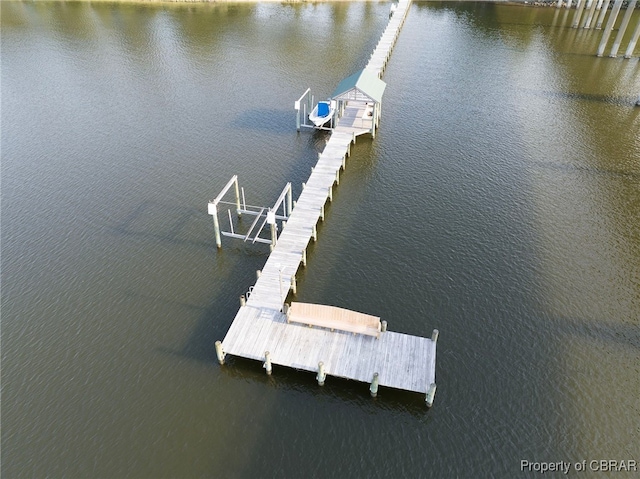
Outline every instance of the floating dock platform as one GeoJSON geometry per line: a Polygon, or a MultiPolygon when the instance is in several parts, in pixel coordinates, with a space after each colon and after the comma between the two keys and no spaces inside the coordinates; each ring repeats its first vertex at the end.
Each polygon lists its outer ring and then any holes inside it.
{"type": "MultiPolygon", "coordinates": [[[[222,365],[227,354],[262,361],[267,372],[271,374],[274,365],[315,372],[319,384],[323,384],[328,375],[369,383],[371,395],[376,396],[379,385],[425,394],[427,406],[431,406],[435,393],[436,329],[428,339],[386,330],[386,320],[376,323],[372,316],[326,306],[308,308],[307,324],[303,321],[291,321],[289,307],[285,302],[290,291],[296,293],[296,274],[299,267],[307,262],[306,250],[310,240],[317,240],[317,222],[324,219],[325,203],[332,200],[333,187],[339,183],[340,171],[344,169],[353,144],[358,136],[369,132],[373,137],[380,118],[382,93],[385,85],[381,78],[410,7],[411,0],[400,0],[365,69],[361,72],[344,80],[334,97],[339,103],[340,116],[328,142],[293,208],[284,208],[285,225],[277,238],[272,225],[272,251],[255,284],[241,300],[241,306],[223,341],[216,342],[216,353],[222,365]],[[362,321],[373,321],[373,334],[360,334],[354,325],[362,321]]],[[[213,215],[218,238],[217,204],[221,195],[209,205],[209,212],[213,215]]],[[[240,202],[236,186],[236,202],[240,211],[240,202]]],[[[276,222],[272,215],[270,223],[276,222]]]]}

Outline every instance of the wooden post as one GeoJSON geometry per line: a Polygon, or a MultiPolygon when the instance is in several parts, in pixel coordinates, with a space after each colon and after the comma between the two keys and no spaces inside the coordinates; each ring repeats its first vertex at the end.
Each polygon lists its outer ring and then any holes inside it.
{"type": "Polygon", "coordinates": [[[625,32],[627,28],[637,3],[637,0],[630,0],[616,36],[609,56],[613,58],[617,57],[617,54],[625,32]]]}
{"type": "Polygon", "coordinates": [[[336,177],[335,181],[338,186],[339,184],[340,179],[339,175],[340,169],[339,169],[337,170],[336,171],[336,177]]]}
{"type": "Polygon", "coordinates": [[[379,377],[379,376],[378,372],[374,373],[372,381],[370,387],[370,392],[372,397],[377,397],[379,377]]]}
{"type": "Polygon", "coordinates": [[[316,225],[313,225],[312,230],[312,235],[314,242],[317,241],[317,229],[316,225]]]}
{"type": "Polygon", "coordinates": [[[640,18],[633,33],[633,34],[624,56],[625,59],[630,59],[640,36],[640,18]]]}
{"type": "Polygon", "coordinates": [[[307,262],[307,257],[306,248],[304,248],[302,254],[302,263],[306,268],[307,262]]]}
{"type": "Polygon", "coordinates": [[[267,375],[271,375],[272,371],[272,366],[271,362],[270,353],[271,352],[267,351],[265,353],[265,361],[263,365],[266,371],[267,375]]]}
{"type": "Polygon", "coordinates": [[[439,336],[439,332],[438,329],[434,329],[432,333],[432,335],[431,339],[433,342],[437,342],[439,336]]]}
{"type": "Polygon", "coordinates": [[[331,185],[328,190],[328,197],[330,202],[332,202],[333,198],[332,187],[331,185]]]}
{"type": "Polygon", "coordinates": [[[319,386],[323,386],[325,382],[326,376],[325,370],[324,368],[324,364],[321,360],[318,365],[318,371],[316,379],[317,379],[318,383],[319,386]]]}
{"type": "Polygon", "coordinates": [[[258,280],[261,276],[261,270],[256,270],[256,277],[258,280]]]}
{"type": "Polygon", "coordinates": [[[240,306],[242,307],[246,305],[246,300],[245,295],[241,295],[240,298],[240,306]]]}
{"type": "Polygon", "coordinates": [[[297,283],[295,275],[292,275],[291,278],[291,289],[294,295],[297,294],[297,283]]]}
{"type": "Polygon", "coordinates": [[[224,365],[224,359],[226,354],[223,352],[221,341],[216,341],[215,344],[216,353],[218,361],[219,361],[220,365],[224,365]]]}
{"type": "Polygon", "coordinates": [[[436,389],[436,385],[435,383],[431,383],[427,391],[426,396],[426,404],[428,408],[432,407],[435,395],[436,389]]]}
{"type": "Polygon", "coordinates": [[[292,212],[293,208],[292,195],[292,190],[290,182],[288,185],[287,196],[287,207],[288,211],[287,216],[290,216],[292,212]]]}
{"type": "Polygon", "coordinates": [[[386,332],[387,330],[387,322],[388,321],[384,320],[382,321],[381,322],[381,332],[386,332]]]}
{"type": "Polygon", "coordinates": [[[325,208],[323,204],[321,207],[320,213],[320,217],[323,222],[325,219],[325,208]]]}

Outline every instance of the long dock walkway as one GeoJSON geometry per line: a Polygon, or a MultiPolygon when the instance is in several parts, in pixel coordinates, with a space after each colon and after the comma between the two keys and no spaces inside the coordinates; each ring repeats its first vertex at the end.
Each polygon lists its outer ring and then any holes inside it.
{"type": "MultiPolygon", "coordinates": [[[[363,105],[347,105],[344,112],[311,174],[255,284],[247,294],[246,303],[241,306],[223,341],[216,343],[218,358],[222,364],[226,354],[264,361],[268,374],[274,364],[318,373],[318,381],[322,384],[327,375],[371,383],[371,391],[374,396],[379,385],[427,394],[427,405],[431,404],[435,390],[435,365],[437,330],[430,339],[386,331],[386,321],[378,338],[370,336],[288,322],[285,301],[290,291],[296,292],[296,274],[300,265],[306,265],[306,250],[311,239],[317,240],[317,224],[319,219],[324,219],[324,210],[327,200],[331,201],[334,184],[339,184],[340,170],[345,168],[352,144],[360,134],[371,132],[371,122],[376,121],[376,115],[369,119],[365,115],[363,105]]],[[[411,0],[400,0],[365,69],[381,78],[411,4],[411,0]]]]}

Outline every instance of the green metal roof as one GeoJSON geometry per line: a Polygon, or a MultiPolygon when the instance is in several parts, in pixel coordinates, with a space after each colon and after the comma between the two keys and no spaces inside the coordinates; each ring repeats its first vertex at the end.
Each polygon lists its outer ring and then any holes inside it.
{"type": "Polygon", "coordinates": [[[364,69],[356,73],[341,81],[332,95],[333,100],[339,97],[345,97],[343,99],[348,99],[349,93],[357,90],[362,94],[375,102],[380,103],[386,86],[386,83],[378,78],[377,75],[368,70],[364,69]]]}

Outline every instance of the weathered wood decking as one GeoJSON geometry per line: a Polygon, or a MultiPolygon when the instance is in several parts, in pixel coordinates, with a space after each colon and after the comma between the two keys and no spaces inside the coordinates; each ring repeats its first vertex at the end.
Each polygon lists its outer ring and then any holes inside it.
{"type": "MultiPolygon", "coordinates": [[[[351,146],[359,135],[370,132],[374,120],[365,113],[367,106],[347,106],[310,176],[257,281],[248,294],[246,305],[241,307],[222,343],[217,345],[219,358],[223,362],[225,353],[262,361],[268,356],[268,372],[272,364],[317,372],[322,361],[325,374],[370,383],[376,374],[378,385],[430,394],[433,401],[437,333],[433,339],[413,336],[389,331],[382,332],[379,338],[335,330],[309,327],[305,325],[287,322],[282,310],[289,291],[296,291],[295,275],[300,265],[306,263],[306,249],[311,239],[317,239],[316,223],[324,216],[325,203],[332,200],[333,185],[339,182],[340,170],[344,169],[351,146]]],[[[388,24],[366,68],[381,77],[409,8],[411,0],[402,0],[388,24]]]]}

